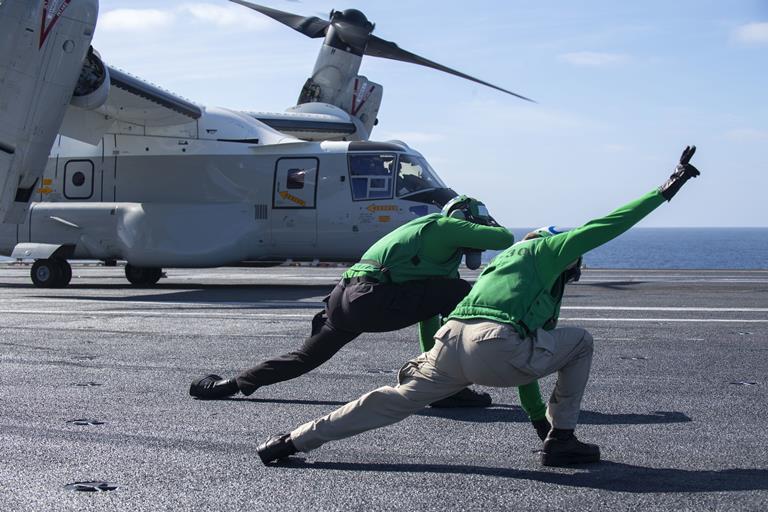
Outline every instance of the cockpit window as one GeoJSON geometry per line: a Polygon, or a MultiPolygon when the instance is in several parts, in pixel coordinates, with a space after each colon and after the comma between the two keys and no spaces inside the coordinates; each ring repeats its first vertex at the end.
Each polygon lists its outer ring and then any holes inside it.
{"type": "Polygon", "coordinates": [[[391,154],[364,154],[360,155],[350,155],[349,160],[353,200],[387,199],[392,197],[394,173],[395,155],[391,154]]]}
{"type": "Polygon", "coordinates": [[[396,188],[398,197],[404,196],[427,189],[440,188],[445,188],[445,184],[441,181],[434,171],[423,158],[416,156],[402,154],[399,159],[397,182],[396,188]]]}

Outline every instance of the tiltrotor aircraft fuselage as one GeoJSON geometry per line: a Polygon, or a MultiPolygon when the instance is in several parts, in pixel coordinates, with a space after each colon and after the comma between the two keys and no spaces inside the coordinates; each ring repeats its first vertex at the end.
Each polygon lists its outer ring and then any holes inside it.
{"type": "Polygon", "coordinates": [[[162,267],[214,267],[241,263],[292,260],[355,261],[374,240],[415,217],[436,211],[456,193],[442,182],[423,156],[401,141],[370,142],[382,97],[382,87],[357,74],[363,54],[417,63],[496,87],[407,52],[371,34],[374,26],[358,11],[332,12],[330,21],[303,17],[236,0],[301,32],[324,40],[312,76],[303,87],[297,105],[278,115],[199,106],[105,64],[90,45],[98,11],[98,0],[0,0],[0,218],[0,254],[33,261],[32,280],[39,287],[65,286],[72,277],[68,259],[126,260],[126,276],[133,284],[154,285],[162,275],[162,267]]]}

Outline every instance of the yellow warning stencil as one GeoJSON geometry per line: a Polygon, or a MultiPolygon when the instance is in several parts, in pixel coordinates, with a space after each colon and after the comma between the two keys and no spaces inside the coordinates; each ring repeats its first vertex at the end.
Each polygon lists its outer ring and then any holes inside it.
{"type": "Polygon", "coordinates": [[[398,206],[394,205],[370,205],[366,208],[371,212],[396,211],[398,211],[398,206]]]}
{"type": "Polygon", "coordinates": [[[279,192],[280,197],[285,200],[291,201],[301,206],[306,206],[306,202],[303,200],[285,191],[280,191],[282,192],[279,192]]]}

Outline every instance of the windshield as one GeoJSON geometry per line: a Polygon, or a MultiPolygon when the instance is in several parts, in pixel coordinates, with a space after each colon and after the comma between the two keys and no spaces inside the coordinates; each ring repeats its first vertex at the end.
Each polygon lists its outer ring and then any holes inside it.
{"type": "Polygon", "coordinates": [[[349,156],[349,162],[353,199],[358,200],[384,199],[392,198],[393,171],[396,158],[395,154],[361,154],[349,156]]]}
{"type": "Polygon", "coordinates": [[[411,155],[400,155],[399,160],[396,188],[398,197],[406,196],[410,194],[428,189],[441,188],[446,187],[434,171],[422,157],[411,155]]]}

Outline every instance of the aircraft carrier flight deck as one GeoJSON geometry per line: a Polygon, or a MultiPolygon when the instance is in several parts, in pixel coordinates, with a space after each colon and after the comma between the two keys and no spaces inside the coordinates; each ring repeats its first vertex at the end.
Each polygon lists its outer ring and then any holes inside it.
{"type": "MultiPolygon", "coordinates": [[[[533,510],[767,510],[768,502],[768,271],[586,270],[580,282],[568,288],[559,324],[585,326],[595,337],[595,357],[577,432],[581,440],[601,445],[603,463],[565,469],[540,467],[537,451],[541,445],[518,402],[516,390],[487,388],[495,403],[488,409],[428,409],[400,423],[328,445],[271,468],[261,465],[255,446],[271,435],[287,431],[377,387],[394,383],[398,367],[419,352],[416,326],[388,334],[364,334],[324,365],[301,378],[258,390],[253,396],[217,401],[197,401],[187,395],[191,380],[210,372],[229,377],[265,358],[298,348],[310,330],[310,320],[342,272],[339,268],[291,267],[190,270],[170,269],[156,287],[134,288],[125,281],[123,269],[74,264],[72,284],[64,289],[39,289],[30,285],[28,265],[1,265],[0,274],[0,510],[533,510]],[[102,492],[71,491],[75,482],[102,482],[102,492]]],[[[542,380],[543,394],[551,392],[555,377],[542,380]]]]}

